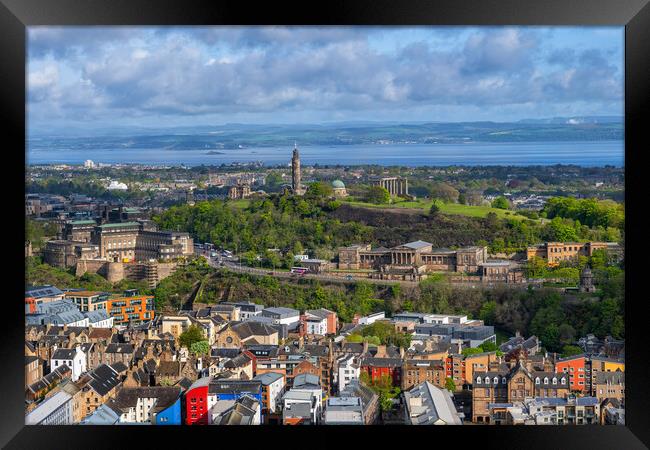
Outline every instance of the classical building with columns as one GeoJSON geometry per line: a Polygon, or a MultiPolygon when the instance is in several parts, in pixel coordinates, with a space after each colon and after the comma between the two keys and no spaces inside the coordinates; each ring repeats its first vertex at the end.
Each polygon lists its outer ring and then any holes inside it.
{"type": "Polygon", "coordinates": [[[372,180],[373,185],[377,185],[383,187],[389,192],[391,196],[408,196],[408,181],[406,178],[396,177],[383,177],[378,179],[372,180]]]}
{"type": "Polygon", "coordinates": [[[390,248],[379,247],[374,249],[369,245],[356,245],[339,248],[339,257],[338,268],[344,270],[373,269],[377,272],[371,275],[376,278],[418,281],[425,278],[429,272],[454,272],[475,273],[479,272],[481,265],[487,261],[487,248],[475,246],[461,248],[456,250],[446,249],[434,249],[431,243],[419,240],[390,248]]]}

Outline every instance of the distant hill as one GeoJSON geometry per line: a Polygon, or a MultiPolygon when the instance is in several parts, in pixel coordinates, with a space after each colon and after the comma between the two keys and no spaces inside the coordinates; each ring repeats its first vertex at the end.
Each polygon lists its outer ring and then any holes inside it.
{"type": "Polygon", "coordinates": [[[417,143],[422,144],[488,142],[584,141],[623,140],[623,120],[619,117],[593,117],[592,116],[542,119],[527,119],[511,123],[485,122],[426,123],[348,122],[316,125],[308,124],[281,124],[277,125],[231,124],[212,126],[180,127],[162,129],[146,128],[122,128],[94,130],[85,134],[78,129],[66,134],[50,135],[31,133],[29,141],[30,148],[73,149],[154,148],[180,150],[198,150],[233,149],[251,147],[293,146],[294,142],[298,142],[299,146],[318,145],[387,144],[417,143]]]}

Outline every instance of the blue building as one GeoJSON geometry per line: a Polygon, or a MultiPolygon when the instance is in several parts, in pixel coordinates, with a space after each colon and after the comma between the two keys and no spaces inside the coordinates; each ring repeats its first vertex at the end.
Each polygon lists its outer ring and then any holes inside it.
{"type": "Polygon", "coordinates": [[[215,396],[216,401],[227,400],[237,401],[242,396],[246,394],[261,402],[262,396],[262,382],[255,380],[219,380],[217,379],[210,382],[208,396],[215,396]]]}
{"type": "Polygon", "coordinates": [[[181,410],[182,412],[181,403],[181,396],[179,395],[175,402],[166,408],[161,410],[153,415],[152,420],[152,425],[181,425],[182,423],[181,410]]]}

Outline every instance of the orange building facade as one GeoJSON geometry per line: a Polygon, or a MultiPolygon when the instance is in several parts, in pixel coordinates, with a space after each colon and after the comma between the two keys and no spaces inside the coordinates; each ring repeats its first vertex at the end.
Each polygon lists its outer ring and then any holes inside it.
{"type": "Polygon", "coordinates": [[[555,367],[556,373],[567,373],[569,376],[569,387],[571,391],[585,392],[589,390],[589,375],[587,372],[588,367],[585,355],[577,355],[579,356],[564,359],[556,362],[555,367]]]}
{"type": "Polygon", "coordinates": [[[108,300],[107,305],[109,315],[114,318],[114,325],[138,324],[147,321],[153,320],[155,316],[154,305],[154,296],[141,295],[139,296],[134,296],[113,298],[108,300]]]}

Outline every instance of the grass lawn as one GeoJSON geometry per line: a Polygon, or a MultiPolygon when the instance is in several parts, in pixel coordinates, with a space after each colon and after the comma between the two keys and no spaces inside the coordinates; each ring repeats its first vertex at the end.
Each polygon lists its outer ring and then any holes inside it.
{"type": "MultiPolygon", "coordinates": [[[[524,216],[520,215],[513,211],[504,210],[487,206],[474,206],[450,203],[440,203],[440,210],[443,214],[456,215],[461,215],[473,217],[486,217],[488,213],[493,212],[500,218],[511,218],[521,220],[528,219],[524,216]]],[[[414,201],[402,200],[397,200],[393,203],[386,205],[379,205],[356,200],[344,200],[345,202],[353,205],[367,207],[383,209],[403,208],[410,209],[419,209],[427,214],[433,202],[432,200],[419,199],[414,201]]]]}
{"type": "Polygon", "coordinates": [[[239,199],[237,200],[229,200],[228,204],[240,209],[244,209],[249,206],[251,200],[247,199],[239,199]]]}

